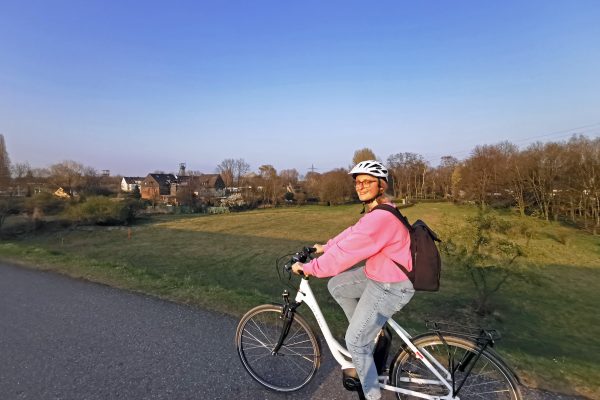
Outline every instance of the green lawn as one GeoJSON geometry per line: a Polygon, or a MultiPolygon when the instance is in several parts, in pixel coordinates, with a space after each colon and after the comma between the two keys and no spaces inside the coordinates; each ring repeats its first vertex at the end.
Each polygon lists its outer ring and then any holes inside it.
{"type": "MultiPolygon", "coordinates": [[[[130,241],[127,228],[90,227],[36,235],[0,243],[0,257],[116,286],[139,291],[236,315],[240,315],[252,306],[265,302],[278,300],[284,286],[277,279],[275,259],[304,245],[325,241],[358,219],[361,206],[281,208],[210,216],[168,216],[156,217],[132,227],[130,241]]],[[[523,246],[527,255],[525,269],[537,278],[532,280],[512,279],[495,298],[496,313],[484,320],[478,320],[471,311],[473,289],[463,270],[445,264],[442,279],[442,287],[439,293],[418,293],[404,310],[398,314],[398,320],[415,333],[423,329],[423,319],[442,319],[468,323],[492,325],[503,333],[498,349],[513,365],[524,382],[529,385],[596,398],[600,396],[599,356],[600,352],[600,321],[598,315],[600,272],[600,238],[553,223],[502,213],[498,217],[508,220],[513,228],[508,234],[523,246]],[[519,233],[526,225],[529,239],[519,233]]],[[[422,218],[444,238],[452,237],[456,241],[466,240],[459,235],[467,217],[475,215],[476,208],[443,203],[418,204],[403,211],[410,220],[422,218]]],[[[326,292],[326,280],[313,279],[313,286],[334,331],[341,336],[345,328],[344,316],[326,292]]]]}

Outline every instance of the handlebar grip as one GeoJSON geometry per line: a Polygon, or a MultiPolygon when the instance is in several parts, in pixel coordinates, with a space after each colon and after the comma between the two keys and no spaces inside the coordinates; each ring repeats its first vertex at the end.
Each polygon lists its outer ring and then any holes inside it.
{"type": "MultiPolygon", "coordinates": [[[[286,263],[284,266],[285,270],[288,272],[292,272],[292,265],[294,265],[290,263],[286,263]]],[[[303,270],[302,272],[301,270],[299,275],[304,276],[303,270]]]]}
{"type": "MultiPolygon", "coordinates": [[[[316,252],[317,249],[314,247],[304,247],[302,250],[293,255],[289,261],[285,265],[284,263],[284,268],[286,272],[291,272],[293,264],[297,262],[305,263],[309,259],[310,259],[309,255],[316,252]]],[[[301,271],[300,276],[305,276],[301,271]]]]}

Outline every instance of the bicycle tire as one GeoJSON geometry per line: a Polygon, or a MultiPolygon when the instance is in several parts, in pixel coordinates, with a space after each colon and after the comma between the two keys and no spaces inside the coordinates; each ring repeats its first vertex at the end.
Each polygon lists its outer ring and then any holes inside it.
{"type": "MultiPolygon", "coordinates": [[[[458,393],[458,397],[462,400],[480,399],[499,400],[521,400],[522,398],[516,378],[500,357],[493,351],[485,349],[479,358],[471,357],[470,364],[475,363],[469,375],[458,393]]],[[[409,382],[401,382],[400,378],[410,378],[438,380],[432,372],[409,351],[405,347],[394,357],[390,370],[390,381],[393,386],[404,388],[436,396],[446,396],[450,394],[447,388],[439,384],[428,384],[409,382]]],[[[414,338],[413,343],[421,351],[425,350],[443,365],[447,369],[449,365],[449,354],[453,354],[455,362],[461,361],[469,354],[476,355],[481,348],[476,342],[470,339],[451,335],[443,335],[446,345],[437,334],[428,333],[414,338]]],[[[464,379],[465,371],[456,370],[455,381],[457,386],[464,379]]],[[[411,399],[416,397],[397,393],[397,398],[402,400],[411,399]]]]}
{"type": "Polygon", "coordinates": [[[241,319],[237,327],[235,340],[238,354],[244,367],[254,380],[269,389],[280,392],[290,392],[298,390],[305,386],[314,376],[320,364],[320,347],[316,336],[307,322],[299,315],[295,313],[289,333],[277,355],[273,355],[272,351],[278,341],[284,321],[280,318],[282,311],[282,305],[265,304],[256,307],[248,311],[241,319]]]}

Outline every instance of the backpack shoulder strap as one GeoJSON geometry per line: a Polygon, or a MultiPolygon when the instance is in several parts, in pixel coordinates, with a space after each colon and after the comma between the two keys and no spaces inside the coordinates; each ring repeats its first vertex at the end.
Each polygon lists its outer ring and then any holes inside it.
{"type": "MultiPolygon", "coordinates": [[[[409,223],[406,217],[402,215],[400,211],[395,207],[388,204],[381,204],[373,208],[378,209],[385,210],[391,213],[397,217],[407,229],[410,235],[413,231],[413,227],[409,223]]],[[[414,271],[410,272],[401,264],[393,260],[392,260],[412,282],[412,277],[414,277],[414,271]]],[[[412,256],[412,250],[411,252],[411,258],[412,256]]],[[[413,266],[414,269],[414,263],[413,266]]]]}
{"type": "Polygon", "coordinates": [[[374,210],[377,209],[385,210],[391,213],[397,217],[403,224],[408,230],[409,232],[413,232],[413,228],[410,224],[405,216],[395,207],[388,204],[381,204],[374,207],[374,210]]]}

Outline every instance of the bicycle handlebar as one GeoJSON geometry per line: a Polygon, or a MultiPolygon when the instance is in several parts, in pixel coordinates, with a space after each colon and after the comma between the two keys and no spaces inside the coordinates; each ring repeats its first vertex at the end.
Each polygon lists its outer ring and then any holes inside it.
{"type": "Polygon", "coordinates": [[[292,256],[290,260],[284,265],[285,270],[289,273],[292,269],[292,265],[296,263],[296,262],[300,262],[304,263],[305,262],[310,258],[310,254],[317,252],[315,247],[304,247],[304,248],[293,255],[292,256]]]}

